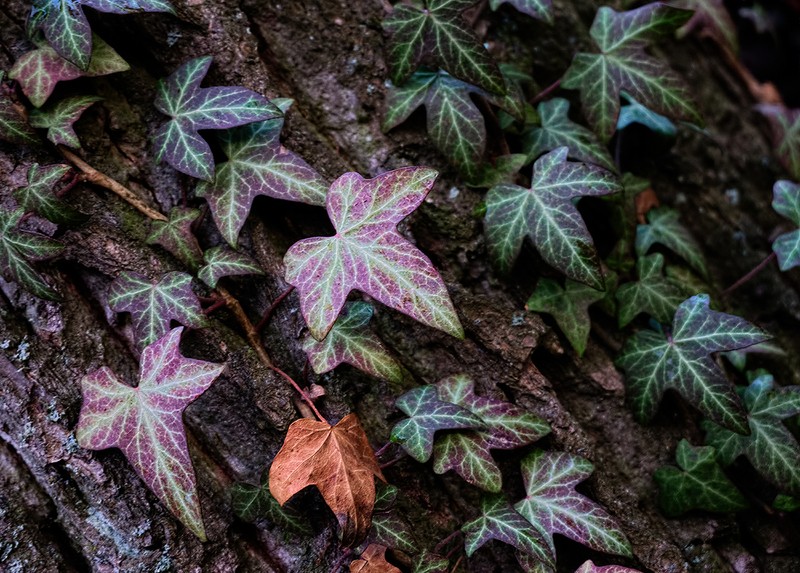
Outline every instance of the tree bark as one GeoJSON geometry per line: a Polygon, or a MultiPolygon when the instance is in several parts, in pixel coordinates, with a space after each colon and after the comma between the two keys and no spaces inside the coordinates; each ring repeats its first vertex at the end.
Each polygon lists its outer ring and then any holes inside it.
{"type": "MultiPolygon", "coordinates": [[[[356,411],[373,445],[383,445],[399,415],[393,401],[409,388],[460,372],[472,376],[480,392],[498,394],[548,420],[554,433],[539,445],[586,456],[597,468],[582,490],[609,509],[632,541],[634,559],[608,558],[565,540],[557,541],[559,570],[571,571],[589,557],[661,573],[713,571],[797,571],[797,531],[769,519],[756,509],[736,517],[695,514],[673,521],[658,513],[653,471],[674,461],[674,447],[683,436],[701,444],[700,416],[668,397],[653,424],[637,424],[625,402],[625,381],[612,362],[623,340],[608,317],[593,315],[595,328],[584,358],[575,357],[548,320],[523,310],[540,269],[523,261],[509,279],[498,275],[489,264],[477,211],[484,194],[465,187],[429,142],[419,117],[385,135],[379,129],[387,86],[381,1],[192,0],[178,3],[178,17],[156,14],[125,16],[90,14],[94,29],[132,65],[129,72],[59,85],[59,93],[97,91],[106,101],[88,111],[78,124],[85,160],[127,186],[163,214],[179,204],[194,184],[154,157],[151,135],[165,119],[152,107],[156,82],[189,58],[211,53],[215,61],[205,85],[243,85],[269,97],[293,97],[283,142],[331,181],[348,170],[371,176],[403,165],[432,165],[442,172],[431,197],[400,227],[429,256],[444,277],[468,335],[460,342],[383,307],[377,312],[376,329],[410,374],[405,386],[381,383],[346,366],[307,381],[323,384],[328,394],[318,403],[331,421],[356,411]]],[[[126,379],[135,381],[138,355],[131,342],[129,319],[108,309],[108,285],[123,270],[152,275],[183,268],[167,252],[145,244],[149,221],[131,207],[98,187],[78,184],[69,199],[91,218],[77,228],[42,227],[68,245],[63,257],[42,267],[65,299],[57,304],[36,299],[11,282],[0,280],[0,567],[8,571],[201,571],[328,572],[341,555],[334,518],[313,493],[296,505],[315,528],[313,538],[296,537],[266,522],[247,524],[233,516],[228,488],[234,482],[256,483],[278,450],[289,424],[298,416],[293,392],[279,377],[261,365],[229,311],[214,313],[214,328],[187,333],[182,350],[186,355],[229,364],[226,374],[185,411],[186,424],[209,542],[201,543],[158,502],[117,450],[91,452],[78,447],[74,434],[81,402],[79,380],[104,364],[126,379]]],[[[781,221],[770,208],[772,184],[780,175],[765,126],[743,84],[711,42],[688,39],[661,53],[690,82],[706,124],[706,133],[682,127],[674,147],[623,166],[651,179],[661,202],[677,206],[709,257],[713,284],[723,289],[769,253],[769,238],[781,221]],[[725,190],[736,188],[740,202],[726,201],[725,190]]],[[[554,27],[525,18],[506,6],[495,13],[485,10],[477,22],[494,52],[531,68],[542,86],[564,73],[577,46],[586,45],[596,3],[577,0],[559,5],[554,27]]],[[[284,290],[282,257],[293,241],[331,231],[321,209],[258,198],[239,241],[267,272],[266,276],[231,279],[226,283],[254,322],[284,290]]],[[[407,458],[386,470],[387,479],[401,488],[401,506],[421,548],[429,548],[476,515],[480,493],[453,474],[439,475],[407,458]]],[[[800,319],[797,271],[781,275],[774,266],[726,299],[730,310],[767,328],[789,350],[800,319]]],[[[261,338],[275,363],[297,380],[304,380],[305,356],[299,343],[304,326],[294,292],[277,309],[261,338]]],[[[29,164],[63,162],[55,152],[0,144],[0,179],[5,203],[11,190],[23,185],[29,164]]],[[[31,45],[23,38],[28,2],[8,0],[0,19],[0,68],[7,70],[31,45]]],[[[517,571],[509,549],[494,544],[460,565],[460,571],[517,571]]],[[[520,494],[519,451],[500,457],[510,490],[520,494]]],[[[788,358],[789,367],[772,366],[784,384],[798,384],[797,357],[788,358]]],[[[223,242],[208,216],[198,233],[205,247],[223,242]]]]}

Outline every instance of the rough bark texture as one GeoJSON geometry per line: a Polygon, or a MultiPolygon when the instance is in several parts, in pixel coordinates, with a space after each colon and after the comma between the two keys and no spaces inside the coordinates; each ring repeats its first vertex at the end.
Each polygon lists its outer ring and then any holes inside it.
{"type": "MultiPolygon", "coordinates": [[[[386,135],[379,130],[387,75],[384,59],[383,8],[379,1],[190,0],[177,2],[180,15],[92,16],[95,28],[133,67],[126,73],[59,86],[60,91],[96,90],[107,102],[88,111],[79,123],[84,157],[94,166],[131,187],[161,212],[168,212],[194,184],[163,163],[155,163],[149,136],[164,119],[152,106],[155,82],[190,57],[212,53],[216,61],[205,85],[243,85],[268,95],[295,98],[284,133],[284,142],[330,180],[351,169],[369,176],[403,165],[434,165],[442,174],[429,199],[402,227],[442,272],[468,335],[460,342],[383,308],[377,315],[377,329],[411,374],[405,387],[392,387],[345,367],[318,380],[329,394],[319,403],[331,420],[356,411],[375,446],[385,443],[398,416],[392,401],[406,389],[456,373],[470,373],[481,392],[502,395],[548,420],[554,431],[542,445],[583,455],[597,466],[583,490],[610,510],[631,540],[636,557],[625,564],[654,572],[798,571],[796,527],[771,521],[756,509],[736,517],[697,515],[674,521],[663,518],[657,509],[653,470],[672,461],[676,442],[685,436],[700,444],[699,416],[668,397],[652,425],[637,425],[625,403],[624,381],[611,362],[621,342],[610,320],[599,315],[585,357],[577,359],[548,322],[523,310],[538,271],[520,263],[511,278],[498,277],[487,261],[480,220],[473,215],[483,194],[459,185],[453,171],[428,143],[420,117],[386,135]]],[[[77,447],[74,435],[80,404],[79,378],[104,364],[131,380],[138,369],[128,319],[107,309],[108,285],[121,270],[134,270],[152,276],[181,266],[160,248],[144,245],[148,222],[139,213],[99,188],[80,184],[70,199],[91,218],[83,226],[58,232],[68,251],[43,269],[65,298],[58,304],[35,299],[10,282],[0,281],[0,567],[5,571],[329,571],[340,555],[334,519],[316,495],[306,495],[297,505],[317,531],[312,539],[286,534],[265,521],[252,526],[234,518],[227,488],[235,481],[258,482],[296,415],[293,393],[280,378],[260,365],[234,320],[224,310],[216,314],[215,328],[190,333],[183,344],[186,355],[229,363],[228,372],[185,412],[209,542],[202,544],[161,506],[117,451],[90,452],[77,447]]],[[[689,39],[662,53],[692,85],[710,135],[683,128],[675,145],[629,167],[651,178],[661,201],[678,206],[710,259],[714,285],[727,286],[769,253],[769,238],[780,221],[769,207],[772,183],[779,175],[765,126],[738,77],[727,69],[714,44],[689,39]],[[725,200],[729,188],[738,189],[738,204],[725,200]]],[[[492,49],[532,68],[542,86],[563,74],[576,47],[586,44],[596,4],[580,0],[559,4],[554,28],[523,17],[506,7],[479,20],[492,49]]],[[[284,289],[282,256],[294,240],[330,232],[322,210],[258,198],[240,241],[268,273],[266,277],[227,282],[254,321],[284,289]]],[[[480,494],[453,474],[439,476],[407,458],[385,471],[389,482],[401,485],[401,505],[421,547],[431,547],[475,514],[480,494]]],[[[799,274],[769,270],[729,299],[729,309],[768,328],[789,351],[800,320],[799,274]]],[[[298,341],[303,325],[294,293],[277,310],[262,338],[274,362],[301,381],[305,357],[298,341]]],[[[0,70],[30,48],[23,31],[28,2],[8,0],[0,17],[0,70]]],[[[0,181],[4,194],[23,184],[29,164],[61,161],[57,155],[1,144],[0,181]]],[[[459,569],[480,572],[518,570],[511,551],[493,544],[459,569]]],[[[559,569],[570,572],[586,558],[608,559],[569,541],[558,541],[559,569]]],[[[518,452],[500,456],[510,488],[519,495],[518,452]]],[[[208,217],[199,233],[206,246],[222,242],[208,217]]],[[[798,369],[772,365],[784,384],[799,383],[798,369]]]]}

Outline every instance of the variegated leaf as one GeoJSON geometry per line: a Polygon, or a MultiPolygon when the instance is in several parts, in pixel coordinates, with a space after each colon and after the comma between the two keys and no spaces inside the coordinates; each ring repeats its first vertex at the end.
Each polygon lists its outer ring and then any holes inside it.
{"type": "Polygon", "coordinates": [[[58,242],[46,237],[37,234],[21,231],[17,227],[24,214],[24,210],[20,208],[13,211],[7,211],[0,207],[0,268],[23,288],[41,298],[52,300],[59,300],[58,293],[49,286],[29,262],[54,257],[62,251],[64,247],[58,242]]]}
{"type": "Polygon", "coordinates": [[[191,227],[201,214],[199,209],[176,207],[170,211],[168,221],[153,221],[150,233],[146,239],[146,243],[152,245],[159,245],[192,270],[196,270],[200,265],[203,258],[203,253],[191,227]]]}
{"type": "Polygon", "coordinates": [[[449,569],[449,560],[445,557],[425,550],[414,560],[413,573],[448,573],[449,569]]]}
{"type": "MultiPolygon", "coordinates": [[[[775,211],[793,222],[796,226],[800,227],[800,185],[786,180],[782,180],[775,183],[773,190],[774,196],[772,206],[775,211]]],[[[777,256],[780,269],[786,271],[800,264],[800,229],[780,234],[773,242],[772,249],[777,256]]]]}
{"type": "Polygon", "coordinates": [[[489,250],[501,270],[508,271],[520,252],[524,238],[529,236],[544,260],[574,280],[602,289],[603,284],[599,261],[592,239],[573,201],[582,196],[599,196],[617,192],[620,188],[612,174],[598,167],[567,161],[568,148],[562,147],[543,156],[536,161],[530,190],[509,183],[492,187],[486,197],[485,233],[489,250]]]}
{"type": "Polygon", "coordinates": [[[590,559],[581,565],[574,573],[641,573],[640,571],[618,565],[596,566],[590,559]]]}
{"type": "Polygon", "coordinates": [[[212,57],[206,56],[188,61],[167,78],[159,81],[155,105],[159,111],[171,117],[170,121],[160,127],[154,137],[157,160],[165,160],[177,170],[197,178],[212,181],[215,173],[213,155],[208,143],[199,135],[198,130],[211,129],[226,129],[281,116],[281,111],[260,94],[242,87],[219,87],[201,88],[200,84],[210,68],[212,57]]]}
{"type": "Polygon", "coordinates": [[[636,266],[639,281],[621,285],[616,292],[616,298],[619,302],[618,319],[620,328],[624,327],[634,319],[638,314],[645,312],[662,323],[669,323],[672,319],[677,306],[686,298],[685,288],[679,283],[663,275],[664,256],[656,252],[655,254],[638,258],[636,266]]]}
{"type": "Polygon", "coordinates": [[[39,215],[55,223],[62,224],[70,224],[79,222],[86,219],[84,215],[56,196],[54,190],[56,186],[71,169],[68,165],[60,164],[41,166],[37,163],[33,163],[27,173],[27,185],[16,190],[13,195],[21,207],[27,212],[35,212],[39,215]]]}
{"type": "Polygon", "coordinates": [[[219,279],[226,276],[233,276],[253,274],[260,275],[265,274],[259,265],[246,254],[232,250],[223,246],[209,248],[203,254],[205,265],[199,269],[197,276],[211,288],[215,288],[219,279]]]}
{"type": "Polygon", "coordinates": [[[588,460],[565,452],[555,452],[535,451],[522,460],[522,474],[527,496],[513,507],[545,536],[552,545],[552,535],[558,533],[598,551],[628,556],[632,555],[629,542],[617,523],[600,505],[577,492],[574,487],[590,476],[594,468],[588,460]]]}
{"type": "Polygon", "coordinates": [[[745,347],[762,342],[770,338],[763,330],[739,317],[710,310],[708,295],[696,295],[683,302],[676,311],[670,335],[648,330],[639,331],[627,341],[616,363],[626,372],[628,392],[637,420],[647,421],[656,413],[663,393],[668,389],[674,389],[712,420],[734,431],[742,433],[748,432],[745,412],[732,384],[711,358],[711,354],[745,347]]]}
{"type": "Polygon", "coordinates": [[[512,6],[520,12],[537,19],[542,20],[548,23],[553,23],[554,19],[553,11],[552,0],[490,0],[490,8],[495,11],[503,4],[506,3],[512,6]]]}
{"type": "Polygon", "coordinates": [[[388,172],[372,179],[365,179],[356,173],[346,173],[333,183],[327,195],[327,210],[336,231],[333,237],[315,237],[297,242],[289,250],[284,259],[287,281],[299,290],[302,313],[312,335],[320,341],[325,337],[335,321],[351,290],[358,289],[379,301],[423,323],[462,338],[463,330],[443,282],[428,258],[397,231],[397,224],[416,209],[431,189],[437,174],[435,170],[419,167],[407,167],[388,172]]]}
{"type": "Polygon", "coordinates": [[[367,325],[373,314],[373,307],[367,302],[351,302],[346,304],[334,325],[322,341],[318,341],[311,336],[307,336],[303,341],[303,348],[315,373],[321,374],[332,370],[342,363],[349,364],[375,377],[389,381],[400,382],[403,378],[403,370],[391,355],[376,334],[371,331],[367,325]]]}
{"type": "Polygon", "coordinates": [[[206,538],[196,490],[196,481],[188,448],[182,418],[183,410],[204,392],[223,371],[226,365],[185,358],[179,352],[180,337],[183,328],[179,326],[143,350],[138,386],[134,387],[122,381],[106,366],[81,379],[83,401],[75,437],[81,447],[94,450],[119,448],[148,487],[181,522],[204,542],[206,538]]]}
{"type": "Polygon", "coordinates": [[[660,244],[668,248],[680,256],[697,272],[703,277],[707,277],[708,273],[705,261],[700,247],[687,228],[682,225],[679,220],[679,215],[677,211],[668,207],[657,207],[647,212],[647,224],[637,226],[635,244],[636,254],[640,257],[646,254],[654,244],[660,244]]]}
{"type": "Polygon", "coordinates": [[[77,96],[60,100],[55,103],[32,111],[29,117],[31,126],[37,128],[47,128],[47,137],[54,145],[63,145],[74,148],[80,148],[80,142],[74,130],[73,124],[78,120],[85,110],[93,104],[103,99],[96,96],[77,96]]]}
{"type": "Polygon", "coordinates": [[[163,275],[159,281],[154,282],[137,273],[124,271],[110,286],[109,297],[109,306],[116,312],[130,312],[138,347],[145,347],[162,337],[169,329],[172,320],[189,327],[200,328],[207,326],[208,322],[202,313],[199,301],[191,288],[192,276],[181,272],[170,272],[163,275]]]}

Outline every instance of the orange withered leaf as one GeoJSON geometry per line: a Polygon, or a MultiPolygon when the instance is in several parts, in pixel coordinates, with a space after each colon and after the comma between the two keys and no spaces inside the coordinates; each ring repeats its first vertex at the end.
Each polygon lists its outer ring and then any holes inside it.
{"type": "Polygon", "coordinates": [[[298,492],[310,485],[316,485],[327,504],[336,516],[342,529],[342,540],[345,545],[354,545],[365,538],[371,524],[371,516],[375,499],[374,475],[385,481],[368,440],[355,414],[349,414],[333,427],[326,423],[310,419],[300,419],[291,424],[283,445],[272,463],[269,476],[269,489],[275,499],[282,505],[298,492]]]}
{"type": "Polygon", "coordinates": [[[399,569],[386,561],[385,553],[387,549],[385,546],[377,544],[370,544],[364,551],[359,558],[351,562],[349,566],[350,573],[402,573],[399,569]]]}

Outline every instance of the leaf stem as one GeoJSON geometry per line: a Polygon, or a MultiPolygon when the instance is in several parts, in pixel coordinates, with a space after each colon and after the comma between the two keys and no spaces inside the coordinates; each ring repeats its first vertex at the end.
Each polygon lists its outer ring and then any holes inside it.
{"type": "Polygon", "coordinates": [[[216,299],[211,305],[204,309],[203,308],[203,313],[207,316],[209,315],[218,309],[226,305],[226,301],[222,299],[216,299]]]}
{"type": "Polygon", "coordinates": [[[721,293],[723,297],[727,296],[735,290],[750,280],[773,261],[777,256],[775,252],[773,251],[763,260],[756,266],[721,293]]]}
{"type": "Polygon", "coordinates": [[[446,546],[458,536],[461,535],[461,530],[457,529],[440,541],[433,549],[433,553],[440,555],[442,550],[446,546]]]}
{"type": "Polygon", "coordinates": [[[86,181],[107,189],[111,191],[127,202],[142,213],[152,219],[162,221],[168,221],[167,217],[156,210],[150,207],[143,201],[132,191],[107,175],[95,169],[78,156],[62,145],[56,147],[62,155],[82,172],[85,176],[86,181]]]}
{"type": "Polygon", "coordinates": [[[267,309],[259,323],[255,327],[256,332],[261,332],[266,325],[279,304],[290,294],[294,291],[295,287],[291,285],[280,295],[279,295],[267,309]]]}
{"type": "Polygon", "coordinates": [[[563,78],[560,78],[554,82],[543,90],[538,93],[531,101],[531,105],[535,105],[537,104],[546,98],[553,92],[560,87],[563,78]]]}

